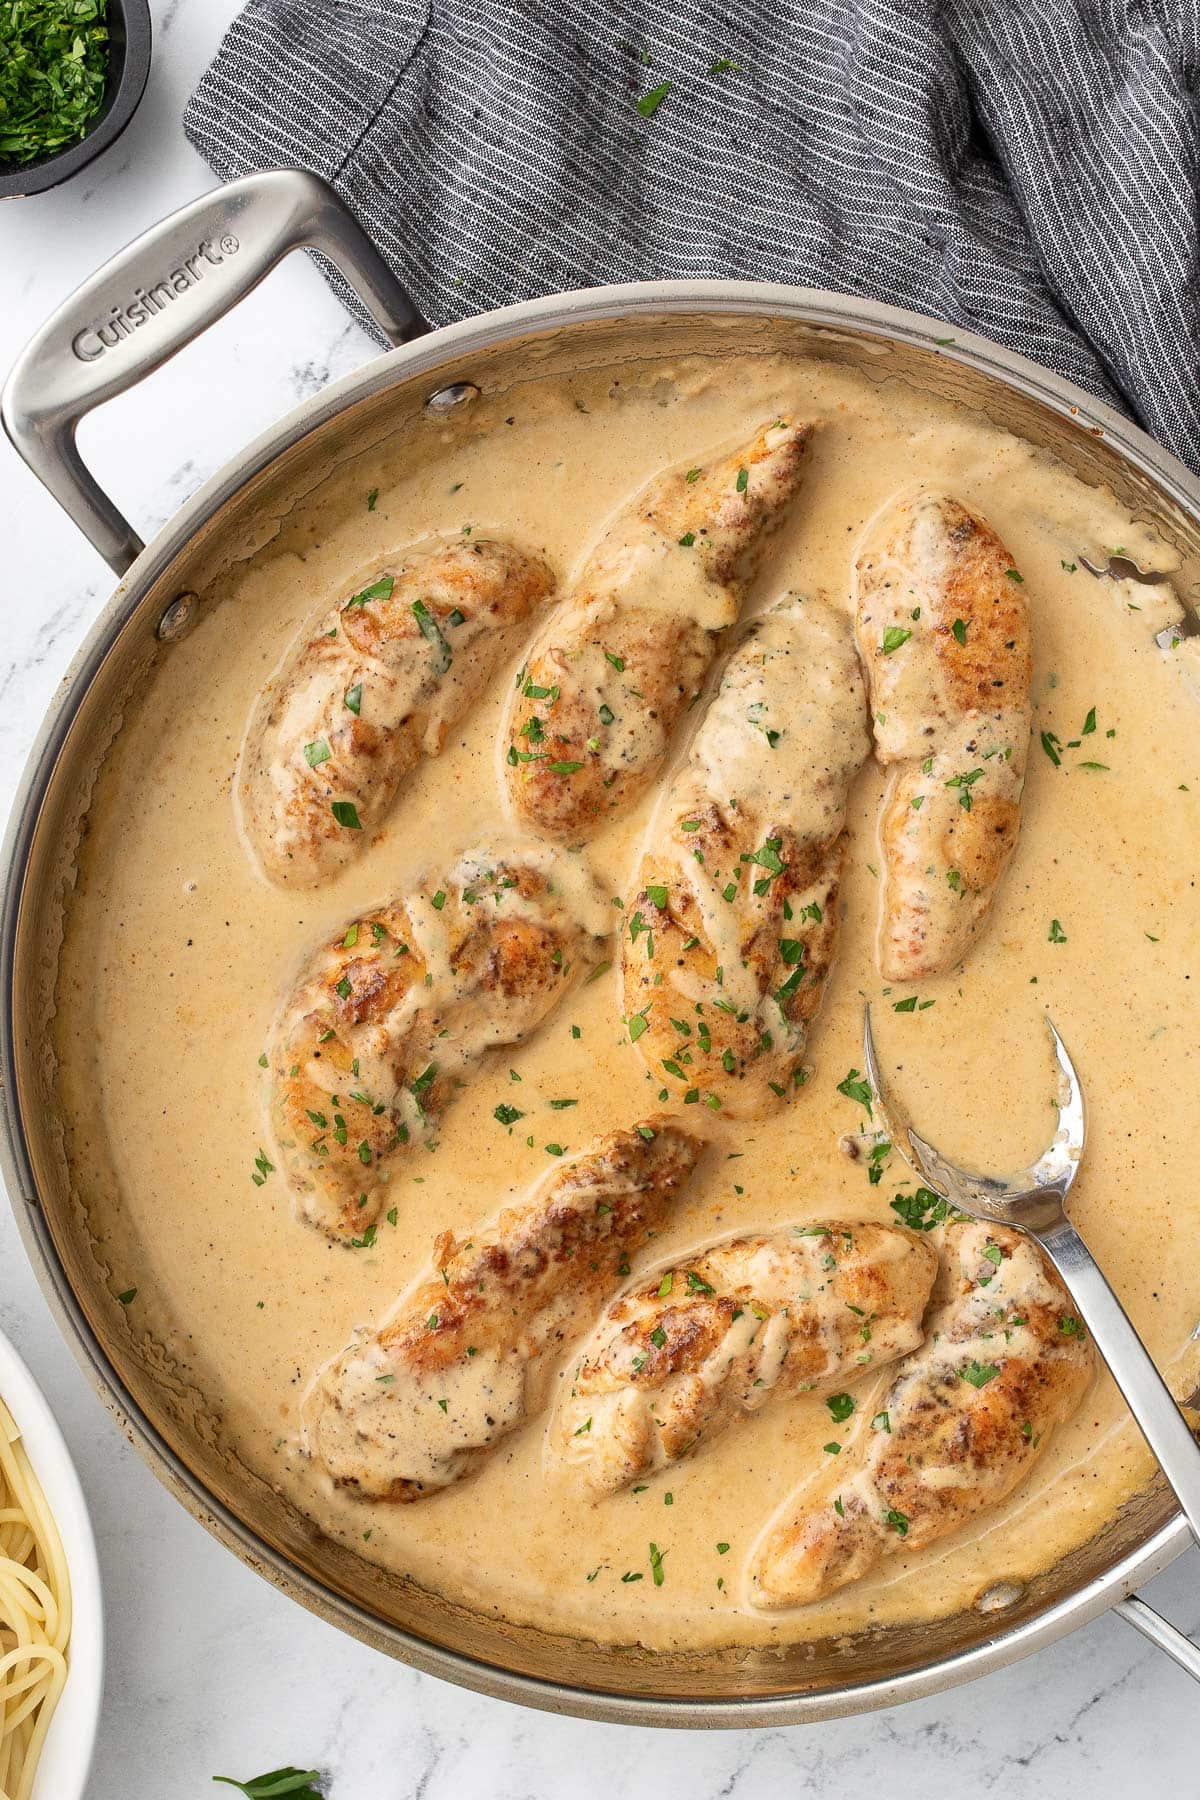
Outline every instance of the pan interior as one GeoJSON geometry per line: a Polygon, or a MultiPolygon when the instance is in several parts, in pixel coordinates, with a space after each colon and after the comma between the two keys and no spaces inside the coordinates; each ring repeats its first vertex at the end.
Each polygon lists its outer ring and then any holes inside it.
{"type": "MultiPolygon", "coordinates": [[[[150,1433],[152,1458],[194,1509],[275,1579],[321,1611],[385,1649],[503,1692],[503,1670],[580,1694],[628,1696],[649,1712],[661,1701],[759,1702],[804,1695],[816,1712],[853,1706],[859,1689],[946,1663],[1034,1622],[1065,1599],[1097,1583],[1163,1529],[1173,1509],[1158,1485],[1140,1491],[1085,1544],[1012,1591],[979,1593],[978,1604],[912,1625],[889,1624],[790,1643],[713,1645],[701,1651],[605,1644],[492,1615],[382,1567],[321,1530],[257,1469],[239,1458],[194,1364],[114,1299],[123,1279],[90,1227],[94,1194],[120,1195],[111,1149],[100,1134],[67,1137],[62,1125],[53,1021],[77,1000],[61,980],[61,949],[97,815],[92,805],[113,745],[125,722],[138,716],[172,647],[157,631],[165,612],[186,594],[185,625],[192,630],[215,617],[248,566],[269,560],[277,545],[322,530],[322,501],[331,485],[383,465],[405,468],[448,453],[477,417],[503,415],[502,399],[532,380],[607,379],[606,372],[730,363],[741,358],[811,357],[858,370],[874,385],[926,391],[979,413],[1060,461],[1089,487],[1108,489],[1122,509],[1171,547],[1182,592],[1200,577],[1200,529],[1180,499],[1094,434],[972,367],[868,331],[837,331],[790,318],[693,314],[591,321],[464,353],[438,370],[405,377],[403,357],[333,416],[299,437],[214,510],[144,592],[118,599],[108,641],[84,654],[91,678],[62,722],[53,770],[28,837],[26,874],[16,936],[13,1027],[19,1111],[40,1209],[28,1222],[65,1304],[76,1311],[104,1381],[115,1380],[116,1403],[150,1433]],[[477,388],[487,410],[428,401],[461,382],[477,388]]],[[[164,731],[163,758],[182,754],[164,731]]]]}

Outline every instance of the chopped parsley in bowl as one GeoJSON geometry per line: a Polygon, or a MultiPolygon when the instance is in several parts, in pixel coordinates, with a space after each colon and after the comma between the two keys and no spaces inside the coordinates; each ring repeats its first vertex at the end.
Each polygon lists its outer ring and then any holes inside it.
{"type": "Polygon", "coordinates": [[[47,159],[82,141],[103,106],[111,54],[110,36],[106,17],[108,0],[0,0],[0,167],[24,166],[47,159]]]}

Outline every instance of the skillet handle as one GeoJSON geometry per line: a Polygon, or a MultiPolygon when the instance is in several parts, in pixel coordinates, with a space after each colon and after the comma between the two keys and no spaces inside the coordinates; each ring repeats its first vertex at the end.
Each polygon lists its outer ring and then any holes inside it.
{"type": "Polygon", "coordinates": [[[152,373],[252,291],[286,254],[297,249],[317,250],[335,264],[393,346],[428,330],[402,286],[329,184],[304,170],[280,170],[252,175],[217,188],[168,217],[128,245],[66,300],[20,354],[0,395],[0,417],[14,447],[119,576],[125,572],[143,548],[142,541],[83,464],[75,441],[78,422],[90,411],[152,373]]]}
{"type": "Polygon", "coordinates": [[[1114,1605],[1114,1611],[1166,1654],[1195,1681],[1200,1682],[1200,1647],[1179,1629],[1159,1614],[1136,1594],[1114,1605]]]}

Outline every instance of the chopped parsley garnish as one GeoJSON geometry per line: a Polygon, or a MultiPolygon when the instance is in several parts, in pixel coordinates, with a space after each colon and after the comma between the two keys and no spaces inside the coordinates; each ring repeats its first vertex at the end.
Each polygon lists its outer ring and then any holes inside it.
{"type": "Polygon", "coordinates": [[[976,1389],[982,1388],[1000,1373],[998,1365],[984,1364],[972,1360],[959,1371],[961,1378],[976,1389]]]}
{"type": "Polygon", "coordinates": [[[1040,739],[1043,750],[1055,767],[1061,766],[1061,741],[1054,732],[1043,730],[1040,734],[1040,739]]]}
{"type": "Polygon", "coordinates": [[[873,1116],[872,1105],[872,1094],[869,1082],[856,1068],[852,1067],[845,1078],[837,1086],[837,1091],[864,1107],[869,1116],[873,1116]]]}
{"type": "Polygon", "coordinates": [[[655,1543],[651,1542],[649,1546],[650,1562],[653,1582],[656,1587],[662,1587],[664,1579],[663,1562],[666,1552],[659,1550],[655,1543]]]}
{"type": "Polygon", "coordinates": [[[1048,941],[1057,944],[1068,942],[1067,936],[1063,930],[1059,920],[1055,917],[1051,921],[1048,936],[1048,941]]]}
{"type": "Polygon", "coordinates": [[[376,487],[369,490],[367,497],[367,510],[373,512],[376,508],[380,490],[376,487]]]}
{"type": "Polygon", "coordinates": [[[323,740],[317,740],[304,746],[303,751],[306,762],[310,768],[316,768],[331,758],[332,753],[327,742],[323,740]]]}
{"type": "Polygon", "coordinates": [[[930,1231],[947,1219],[950,1213],[949,1202],[927,1187],[920,1186],[913,1195],[898,1194],[890,1204],[892,1209],[903,1223],[911,1229],[919,1231],[930,1231]]]}
{"type": "Polygon", "coordinates": [[[383,576],[353,596],[343,607],[343,611],[363,608],[371,601],[381,599],[385,600],[391,597],[394,587],[394,579],[390,576],[383,576]]]}
{"type": "Polygon", "coordinates": [[[882,641],[882,652],[889,656],[909,641],[912,635],[911,630],[898,626],[889,626],[884,631],[882,641]]]}
{"type": "Polygon", "coordinates": [[[355,716],[359,716],[361,711],[362,691],[362,683],[356,683],[344,693],[344,704],[355,716]]]}
{"type": "Polygon", "coordinates": [[[747,491],[749,476],[749,470],[744,466],[739,468],[736,479],[735,488],[738,493],[744,493],[747,491]]]}
{"type": "Polygon", "coordinates": [[[984,774],[983,768],[979,768],[969,773],[961,773],[945,781],[945,787],[958,790],[960,805],[968,812],[972,810],[971,788],[984,774]]]}
{"type": "Polygon", "coordinates": [[[336,800],[331,803],[331,812],[336,823],[345,828],[353,830],[361,830],[362,826],[354,802],[342,800],[336,800]]]}
{"type": "Polygon", "coordinates": [[[856,1401],[849,1393],[841,1392],[827,1397],[826,1403],[834,1423],[840,1424],[849,1419],[856,1409],[856,1401]]]}
{"type": "Polygon", "coordinates": [[[494,1110],[493,1117],[504,1126],[510,1126],[525,1116],[522,1111],[514,1107],[501,1103],[494,1110]]]}
{"type": "Polygon", "coordinates": [[[1085,1335],[1081,1321],[1073,1316],[1065,1316],[1059,1319],[1058,1329],[1062,1336],[1081,1338],[1085,1335]]]}
{"type": "Polygon", "coordinates": [[[649,885],[645,890],[647,898],[660,910],[666,909],[668,901],[668,890],[666,886],[656,885],[649,885]]]}
{"type": "Polygon", "coordinates": [[[891,1142],[885,1139],[874,1144],[869,1154],[868,1161],[868,1177],[870,1185],[878,1185],[882,1177],[884,1161],[891,1152],[892,1146],[891,1142]]]}
{"type": "Polygon", "coordinates": [[[662,103],[671,90],[672,83],[668,79],[638,98],[636,105],[637,110],[642,117],[648,119],[654,117],[662,103]]]}
{"type": "Polygon", "coordinates": [[[412,603],[412,611],[422,635],[438,653],[439,665],[439,673],[444,673],[450,668],[453,658],[453,654],[434,616],[423,601],[419,600],[412,603]]]}
{"type": "Polygon", "coordinates": [[[117,1296],[119,1303],[124,1307],[129,1306],[136,1297],[138,1290],[136,1286],[122,1291],[117,1296]]]}
{"type": "Polygon", "coordinates": [[[883,1517],[883,1522],[895,1529],[899,1536],[903,1538],[907,1535],[909,1527],[909,1517],[902,1512],[894,1508],[888,1508],[883,1517]]]}
{"type": "Polygon", "coordinates": [[[631,1016],[628,1021],[629,1040],[635,1043],[648,1029],[648,1020],[645,1013],[638,1013],[631,1016]]]}

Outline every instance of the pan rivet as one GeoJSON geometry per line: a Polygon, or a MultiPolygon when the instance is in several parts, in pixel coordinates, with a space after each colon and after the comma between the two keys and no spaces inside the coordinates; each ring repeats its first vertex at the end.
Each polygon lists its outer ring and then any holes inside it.
{"type": "Polygon", "coordinates": [[[975,1601],[975,1611],[982,1613],[991,1613],[1008,1608],[1017,1602],[1025,1592],[1025,1584],[1010,1581],[998,1583],[985,1590],[975,1601]]]}
{"type": "Polygon", "coordinates": [[[186,635],[194,623],[198,604],[198,595],[192,591],[184,591],[165,609],[158,623],[156,634],[160,641],[167,643],[177,642],[186,635]]]}
{"type": "Polygon", "coordinates": [[[460,406],[473,401],[479,397],[481,391],[477,385],[469,382],[462,382],[449,385],[430,394],[425,403],[427,409],[436,414],[445,414],[460,406]]]}

